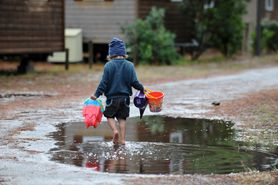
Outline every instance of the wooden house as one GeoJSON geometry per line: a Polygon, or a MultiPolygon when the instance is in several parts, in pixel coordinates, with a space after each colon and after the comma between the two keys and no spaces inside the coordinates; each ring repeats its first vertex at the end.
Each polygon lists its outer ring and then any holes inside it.
{"type": "Polygon", "coordinates": [[[185,22],[185,18],[180,9],[180,4],[181,0],[110,0],[67,0],[65,5],[66,7],[66,28],[81,28],[83,32],[84,49],[85,53],[88,51],[87,44],[91,41],[93,42],[94,54],[95,58],[105,60],[107,53],[107,44],[114,35],[124,39],[121,29],[124,25],[130,24],[139,18],[145,18],[149,13],[152,7],[165,8],[165,25],[167,29],[176,34],[176,42],[179,43],[187,42],[188,34],[185,22]]]}
{"type": "Polygon", "coordinates": [[[252,38],[251,37],[252,33],[256,32],[257,19],[261,20],[265,19],[278,21],[278,1],[272,0],[250,0],[247,5],[247,13],[243,18],[245,25],[245,29],[243,37],[244,38],[242,46],[242,51],[246,52],[251,50],[250,42],[252,38]]]}
{"type": "Polygon", "coordinates": [[[64,50],[64,0],[0,0],[0,54],[20,54],[51,53],[54,51],[64,50]]]}
{"type": "Polygon", "coordinates": [[[275,0],[260,0],[262,1],[262,5],[260,7],[262,14],[262,18],[272,20],[278,20],[278,2],[275,0]]]}
{"type": "Polygon", "coordinates": [[[64,0],[0,0],[0,56],[21,56],[22,58],[21,69],[24,71],[29,59],[32,58],[39,58],[35,56],[46,56],[56,51],[64,50],[64,0]]]}

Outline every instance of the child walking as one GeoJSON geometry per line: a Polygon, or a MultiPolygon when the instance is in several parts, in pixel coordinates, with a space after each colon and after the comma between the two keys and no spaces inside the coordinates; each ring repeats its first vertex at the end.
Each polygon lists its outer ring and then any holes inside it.
{"type": "Polygon", "coordinates": [[[108,62],[105,64],[103,73],[102,78],[94,94],[95,95],[91,95],[91,99],[95,100],[101,95],[105,94],[106,98],[106,105],[104,115],[107,119],[109,125],[113,132],[113,143],[116,145],[120,144],[125,145],[126,129],[126,120],[129,116],[130,108],[130,97],[132,94],[132,87],[143,92],[144,88],[142,84],[138,81],[134,66],[131,62],[126,59],[127,55],[126,51],[125,44],[121,39],[117,38],[113,38],[109,44],[108,62]],[[119,131],[116,125],[116,118],[119,124],[119,131]]]}

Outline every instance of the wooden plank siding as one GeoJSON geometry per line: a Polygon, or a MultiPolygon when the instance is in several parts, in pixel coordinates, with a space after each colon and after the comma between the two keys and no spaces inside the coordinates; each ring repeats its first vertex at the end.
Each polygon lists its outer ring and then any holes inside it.
{"type": "Polygon", "coordinates": [[[176,42],[180,43],[187,42],[191,42],[187,39],[192,38],[188,30],[192,30],[186,22],[186,18],[182,13],[180,6],[181,4],[178,2],[173,2],[170,0],[138,0],[138,17],[141,18],[145,18],[149,13],[152,7],[157,7],[166,9],[165,10],[165,27],[176,35],[176,42]]]}
{"type": "Polygon", "coordinates": [[[83,31],[83,38],[85,42],[91,40],[95,43],[108,43],[114,35],[122,38],[124,37],[121,31],[121,27],[125,25],[133,22],[136,18],[136,0],[115,0],[111,1],[97,0],[66,0],[66,28],[81,28],[83,31]]]}
{"type": "Polygon", "coordinates": [[[55,51],[59,51],[64,50],[64,0],[0,0],[0,54],[12,54],[45,53],[51,53],[55,51]]]}
{"type": "Polygon", "coordinates": [[[85,42],[91,40],[95,43],[108,43],[112,36],[124,37],[121,31],[121,27],[126,24],[132,23],[134,21],[138,18],[144,18],[148,15],[150,11],[153,6],[164,8],[166,10],[165,21],[166,28],[175,33],[176,35],[176,42],[188,42],[187,38],[191,38],[187,30],[190,30],[186,22],[185,16],[181,12],[179,3],[168,0],[114,0],[109,2],[102,0],[66,0],[66,27],[71,28],[81,28],[83,31],[83,35],[85,42]]]}
{"type": "Polygon", "coordinates": [[[262,13],[262,17],[270,20],[274,20],[278,21],[278,2],[277,0],[273,0],[273,10],[271,11],[267,11],[265,7],[265,1],[263,1],[263,5],[261,7],[262,11],[261,9],[262,13]]]}

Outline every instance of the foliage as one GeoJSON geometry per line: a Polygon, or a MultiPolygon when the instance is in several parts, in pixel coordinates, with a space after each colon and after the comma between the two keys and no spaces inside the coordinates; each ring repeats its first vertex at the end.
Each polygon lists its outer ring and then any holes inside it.
{"type": "Polygon", "coordinates": [[[212,10],[212,18],[210,22],[209,20],[208,27],[212,28],[210,30],[212,37],[211,41],[214,47],[218,48],[225,56],[229,56],[237,52],[241,48],[242,38],[242,34],[244,27],[242,17],[245,12],[245,5],[244,0],[237,1],[231,0],[227,0],[225,1],[221,1],[216,8],[212,10]]]}
{"type": "Polygon", "coordinates": [[[242,17],[245,13],[246,5],[247,0],[214,0],[214,6],[210,7],[206,4],[213,1],[209,1],[197,0],[183,0],[183,11],[188,17],[192,17],[191,21],[194,25],[195,33],[193,37],[198,41],[199,45],[195,59],[199,57],[207,48],[212,47],[217,49],[222,52],[226,56],[230,56],[235,53],[240,49],[242,40],[242,32],[244,28],[242,17]]]}
{"type": "Polygon", "coordinates": [[[209,43],[206,41],[208,37],[209,34],[205,34],[207,33],[207,28],[205,18],[206,20],[206,13],[203,9],[203,4],[204,6],[203,0],[183,0],[182,10],[187,18],[186,23],[188,25],[194,25],[192,26],[187,26],[189,27],[193,27],[193,29],[191,33],[192,38],[196,39],[198,43],[198,46],[194,53],[193,51],[192,54],[192,59],[194,60],[198,58],[205,51],[208,46],[205,44],[209,43]]]}
{"type": "Polygon", "coordinates": [[[158,9],[154,7],[146,18],[145,20],[139,19],[133,23],[124,27],[123,26],[123,31],[127,39],[127,44],[131,49],[135,63],[162,64],[173,64],[176,60],[178,56],[175,49],[174,42],[175,35],[170,32],[164,27],[164,23],[163,18],[164,20],[165,13],[164,9],[158,9]]]}
{"type": "MultiPolygon", "coordinates": [[[[262,31],[261,34],[260,46],[261,48],[263,53],[266,53],[277,52],[278,48],[278,21],[275,21],[263,20],[261,26],[262,31]]],[[[252,45],[253,51],[255,51],[256,45],[256,34],[255,31],[252,35],[252,45]]]]}

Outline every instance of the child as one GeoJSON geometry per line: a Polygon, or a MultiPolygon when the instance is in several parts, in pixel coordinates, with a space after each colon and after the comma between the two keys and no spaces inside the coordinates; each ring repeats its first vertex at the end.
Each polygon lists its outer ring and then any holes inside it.
{"type": "Polygon", "coordinates": [[[126,129],[126,120],[129,116],[130,109],[129,107],[130,101],[130,97],[132,94],[132,87],[140,91],[144,91],[143,85],[138,81],[134,66],[130,61],[126,60],[127,56],[125,47],[125,43],[121,40],[117,38],[113,38],[109,44],[109,51],[108,60],[110,61],[105,64],[102,78],[96,90],[95,94],[91,96],[91,99],[96,99],[103,94],[107,97],[104,115],[107,119],[108,123],[114,134],[113,139],[113,143],[116,145],[120,144],[125,145],[126,129]],[[119,123],[119,132],[116,126],[116,122],[115,117],[119,123]]]}

